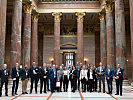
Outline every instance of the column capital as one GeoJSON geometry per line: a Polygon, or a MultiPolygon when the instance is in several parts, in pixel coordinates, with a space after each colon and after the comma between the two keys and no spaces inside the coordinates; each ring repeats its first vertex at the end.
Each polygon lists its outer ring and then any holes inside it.
{"type": "Polygon", "coordinates": [[[38,22],[39,14],[38,12],[34,12],[32,15],[32,22],[38,22]]]}
{"type": "Polygon", "coordinates": [[[77,20],[77,22],[83,22],[83,17],[85,16],[85,12],[76,12],[77,20]]]}
{"type": "Polygon", "coordinates": [[[100,23],[101,22],[105,21],[105,13],[101,12],[99,14],[100,23]]]}
{"type": "Polygon", "coordinates": [[[56,22],[60,22],[62,14],[61,12],[55,13],[57,12],[53,12],[52,15],[53,17],[54,15],[54,21],[56,22]]]}
{"type": "Polygon", "coordinates": [[[34,7],[32,4],[32,2],[24,2],[23,5],[24,13],[31,14],[32,10],[34,7]]]}
{"type": "Polygon", "coordinates": [[[106,1],[104,5],[104,6],[106,13],[108,13],[113,12],[114,8],[114,2],[115,0],[111,1],[106,1]]]}

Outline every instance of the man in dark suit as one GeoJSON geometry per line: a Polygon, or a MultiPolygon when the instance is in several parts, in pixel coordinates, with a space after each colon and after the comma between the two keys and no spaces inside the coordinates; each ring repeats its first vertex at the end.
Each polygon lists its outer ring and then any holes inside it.
{"type": "Polygon", "coordinates": [[[46,85],[49,72],[48,68],[46,67],[46,63],[44,63],[43,65],[43,69],[42,67],[41,70],[40,82],[41,86],[40,84],[40,94],[42,94],[42,89],[44,84],[44,93],[46,93],[46,85]]]}
{"type": "Polygon", "coordinates": [[[102,62],[100,62],[100,66],[97,68],[97,72],[99,83],[99,92],[101,92],[101,80],[103,84],[103,93],[105,93],[105,68],[102,64],[102,62]]]}
{"type": "Polygon", "coordinates": [[[56,91],[54,91],[55,89],[55,87],[57,75],[57,69],[55,68],[56,66],[54,64],[52,69],[49,69],[49,73],[50,83],[51,91],[52,93],[56,91]]]}
{"type": "Polygon", "coordinates": [[[4,82],[5,84],[5,96],[8,96],[8,84],[9,70],[7,68],[7,64],[4,64],[2,71],[1,69],[0,72],[1,81],[0,92],[0,98],[2,95],[2,89],[4,82]]]}
{"type": "Polygon", "coordinates": [[[108,90],[108,94],[112,94],[112,87],[113,75],[114,75],[113,68],[112,70],[110,65],[108,65],[108,70],[107,68],[105,73],[107,82],[108,90]]]}
{"type": "MultiPolygon", "coordinates": [[[[82,63],[80,63],[80,66],[79,63],[77,61],[76,70],[77,70],[78,91],[80,89],[80,79],[79,78],[80,78],[81,65],[82,66],[82,63]]],[[[77,86],[77,85],[76,86],[77,86]]],[[[77,87],[76,87],[77,88],[77,87]]]]}
{"type": "Polygon", "coordinates": [[[91,66],[90,69],[89,68],[87,74],[89,86],[89,91],[92,92],[92,90],[94,82],[94,76],[95,78],[94,74],[95,76],[95,71],[93,70],[93,66],[91,66]]]}
{"type": "Polygon", "coordinates": [[[29,76],[31,81],[30,94],[32,93],[33,87],[33,83],[35,80],[35,92],[37,95],[37,87],[40,75],[39,74],[39,67],[35,64],[37,63],[33,61],[33,63],[29,70],[29,76]]]}
{"type": "Polygon", "coordinates": [[[22,94],[28,94],[27,91],[27,85],[29,78],[29,70],[27,65],[25,65],[25,67],[20,71],[21,73],[22,87],[22,94]]]}
{"type": "Polygon", "coordinates": [[[122,69],[120,64],[118,64],[115,72],[116,86],[116,94],[114,95],[119,95],[119,88],[120,90],[120,96],[122,96],[122,88],[123,78],[123,74],[124,70],[122,69]]]}
{"type": "Polygon", "coordinates": [[[94,73],[94,78],[93,91],[95,91],[96,93],[97,89],[97,72],[96,74],[97,70],[96,66],[94,66],[94,71],[95,75],[94,73]]]}
{"type": "Polygon", "coordinates": [[[21,70],[19,65],[20,64],[16,63],[16,67],[12,68],[12,72],[11,76],[13,80],[12,92],[12,96],[18,95],[17,92],[19,83],[20,71],[21,70]],[[15,89],[15,93],[14,95],[14,91],[15,89]]]}

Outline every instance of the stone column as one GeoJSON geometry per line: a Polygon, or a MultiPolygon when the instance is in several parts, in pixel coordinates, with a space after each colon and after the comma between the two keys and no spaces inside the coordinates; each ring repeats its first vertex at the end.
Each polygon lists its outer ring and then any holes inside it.
{"type": "Polygon", "coordinates": [[[130,23],[131,37],[131,58],[132,72],[132,92],[133,90],[133,0],[130,0],[130,23]]]}
{"type": "Polygon", "coordinates": [[[62,14],[63,13],[52,13],[52,16],[54,16],[54,63],[59,66],[60,64],[60,22],[62,14]]]}
{"type": "Polygon", "coordinates": [[[123,0],[116,0],[115,3],[115,30],[116,44],[116,64],[120,64],[124,69],[124,73],[126,74],[126,38],[125,27],[125,23],[124,8],[124,4],[123,0]]]}
{"type": "Polygon", "coordinates": [[[7,4],[7,0],[0,0],[0,7],[1,5],[0,10],[0,69],[2,67],[4,63],[5,51],[5,43],[6,29],[6,14],[7,4]]]}
{"type": "Polygon", "coordinates": [[[99,66],[100,58],[100,34],[99,30],[96,30],[95,28],[95,66],[98,67],[99,66]]]}
{"type": "Polygon", "coordinates": [[[106,30],[107,34],[107,65],[111,65],[114,70],[115,60],[115,47],[114,40],[115,42],[114,31],[114,25],[113,16],[112,11],[113,13],[113,2],[112,1],[110,2],[111,1],[107,2],[107,0],[105,5],[106,17],[106,28],[107,32],[106,30]]]}
{"type": "Polygon", "coordinates": [[[34,14],[33,12],[32,19],[32,31],[31,44],[31,65],[34,60],[38,65],[38,19],[39,13],[35,12],[34,14]]]}
{"type": "Polygon", "coordinates": [[[25,3],[23,7],[24,11],[24,26],[23,41],[23,66],[27,64],[29,68],[30,66],[30,55],[31,41],[31,14],[33,6],[31,4],[33,3],[30,2],[26,2],[28,3],[25,3]]]}
{"type": "Polygon", "coordinates": [[[52,16],[54,16],[54,63],[59,66],[60,64],[60,22],[62,14],[63,13],[52,13],[52,16]]]}
{"type": "Polygon", "coordinates": [[[81,12],[77,12],[76,14],[77,18],[77,62],[82,63],[83,65],[84,61],[84,54],[83,41],[83,22],[84,18],[82,18],[86,15],[85,14],[84,12],[79,13],[81,12]]]}
{"type": "Polygon", "coordinates": [[[107,67],[107,40],[106,29],[105,18],[105,14],[101,12],[99,16],[100,22],[100,49],[101,57],[101,61],[105,67],[106,65],[107,67]]]}
{"type": "Polygon", "coordinates": [[[10,70],[15,66],[16,62],[20,64],[21,62],[21,31],[22,17],[22,0],[13,0],[13,6],[12,21],[12,27],[11,42],[11,54],[10,58],[11,56],[10,60],[11,58],[10,62],[11,66],[10,65],[10,70]]]}

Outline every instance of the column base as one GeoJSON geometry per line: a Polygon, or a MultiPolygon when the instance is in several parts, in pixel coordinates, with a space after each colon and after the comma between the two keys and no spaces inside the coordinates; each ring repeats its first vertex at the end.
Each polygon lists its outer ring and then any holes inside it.
{"type": "Polygon", "coordinates": [[[123,80],[123,86],[129,86],[129,80],[127,79],[125,80],[123,80]]]}
{"type": "Polygon", "coordinates": [[[131,91],[133,91],[133,81],[131,84],[131,91]]]}

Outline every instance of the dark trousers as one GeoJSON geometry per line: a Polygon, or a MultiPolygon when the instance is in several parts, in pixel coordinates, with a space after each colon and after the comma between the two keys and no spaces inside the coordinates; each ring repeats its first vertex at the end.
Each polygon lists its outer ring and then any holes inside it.
{"type": "Polygon", "coordinates": [[[80,89],[80,80],[78,76],[77,81],[79,83],[77,83],[76,87],[79,91],[80,89]],[[77,86],[78,84],[78,88],[77,86]]]}
{"type": "Polygon", "coordinates": [[[93,91],[97,91],[97,79],[98,78],[94,79],[93,86],[93,91]]]}
{"type": "Polygon", "coordinates": [[[12,93],[13,95],[14,93],[14,89],[15,91],[15,95],[17,93],[19,82],[19,78],[16,78],[16,80],[13,80],[12,93]]]}
{"type": "Polygon", "coordinates": [[[93,79],[89,79],[88,82],[89,80],[89,91],[92,92],[93,84],[94,84],[93,79]]]}
{"type": "Polygon", "coordinates": [[[123,80],[121,79],[116,79],[116,91],[118,95],[119,93],[119,89],[120,91],[120,95],[122,95],[122,86],[123,80]]]}
{"type": "Polygon", "coordinates": [[[55,80],[57,79],[53,78],[49,80],[51,81],[50,82],[51,92],[54,92],[55,88],[55,83],[56,81],[55,80]]]}
{"type": "Polygon", "coordinates": [[[72,92],[75,92],[77,83],[77,79],[74,77],[71,82],[72,82],[72,88],[73,88],[72,92]]]}
{"type": "Polygon", "coordinates": [[[67,92],[68,88],[68,85],[69,81],[66,75],[64,75],[64,79],[63,84],[64,92],[67,92]]]}
{"type": "Polygon", "coordinates": [[[3,82],[1,80],[0,92],[0,97],[2,95],[2,91],[3,85],[5,83],[5,95],[9,94],[8,93],[8,80],[5,80],[7,81],[3,82]]]}
{"type": "Polygon", "coordinates": [[[40,80],[40,93],[42,93],[42,90],[44,84],[44,93],[46,93],[46,87],[47,79],[43,79],[45,78],[41,79],[40,80]]]}
{"type": "Polygon", "coordinates": [[[33,88],[33,84],[35,80],[35,91],[37,94],[37,87],[39,79],[38,77],[33,77],[35,78],[31,78],[31,82],[30,93],[32,93],[33,88]]]}
{"type": "Polygon", "coordinates": [[[47,78],[47,90],[49,90],[49,78],[47,78]]]}
{"type": "Polygon", "coordinates": [[[81,78],[82,88],[82,92],[85,92],[86,90],[86,79],[84,77],[82,80],[81,78]]]}
{"type": "Polygon", "coordinates": [[[103,76],[99,76],[99,91],[101,91],[101,80],[103,84],[103,92],[105,92],[105,77],[103,76]]]}
{"type": "Polygon", "coordinates": [[[108,92],[108,93],[112,93],[112,80],[108,79],[110,80],[107,80],[108,92]]]}

